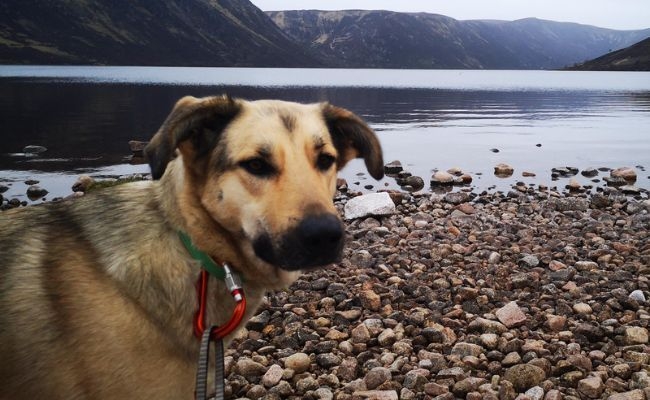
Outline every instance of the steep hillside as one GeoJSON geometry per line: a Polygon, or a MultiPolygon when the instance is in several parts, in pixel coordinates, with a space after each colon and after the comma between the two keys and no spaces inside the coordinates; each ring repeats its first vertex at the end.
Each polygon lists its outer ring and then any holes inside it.
{"type": "Polygon", "coordinates": [[[609,53],[595,59],[574,66],[568,69],[574,70],[609,71],[650,71],[650,37],[629,47],[609,53]]]}
{"type": "Polygon", "coordinates": [[[81,64],[148,65],[221,66],[315,66],[321,64],[278,29],[263,12],[246,0],[60,0],[52,1],[30,0],[3,0],[0,4],[0,64],[81,64]]]}
{"type": "Polygon", "coordinates": [[[610,50],[627,46],[650,35],[650,29],[639,31],[619,31],[571,23],[563,23],[530,18],[511,22],[503,21],[460,21],[440,15],[423,13],[400,13],[384,11],[322,11],[309,10],[305,11],[276,11],[267,13],[283,31],[304,45],[321,54],[331,62],[350,67],[413,68],[555,69],[591,58],[610,50]]]}

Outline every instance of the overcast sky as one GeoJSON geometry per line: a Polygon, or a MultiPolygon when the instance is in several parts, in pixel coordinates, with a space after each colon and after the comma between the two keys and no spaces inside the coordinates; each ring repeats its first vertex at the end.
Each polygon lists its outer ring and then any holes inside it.
{"type": "Polygon", "coordinates": [[[399,1],[395,0],[251,0],[255,5],[265,11],[305,9],[334,10],[357,9],[388,10],[406,12],[425,12],[441,14],[460,20],[475,19],[489,19],[514,20],[529,17],[559,21],[573,22],[615,29],[641,29],[650,28],[650,0],[403,0],[399,1]]]}

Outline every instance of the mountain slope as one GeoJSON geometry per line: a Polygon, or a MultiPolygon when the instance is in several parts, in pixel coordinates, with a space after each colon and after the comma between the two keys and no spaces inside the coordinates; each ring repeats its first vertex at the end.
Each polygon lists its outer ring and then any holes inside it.
{"type": "Polygon", "coordinates": [[[331,62],[350,67],[415,68],[555,69],[594,57],[609,50],[627,46],[650,35],[650,29],[637,31],[619,31],[577,24],[546,21],[531,18],[511,22],[505,21],[460,21],[440,15],[423,13],[400,13],[384,11],[326,11],[307,10],[303,11],[273,11],[267,13],[282,30],[300,43],[323,55],[331,62]]]}
{"type": "Polygon", "coordinates": [[[650,37],[629,47],[609,53],[595,59],[574,66],[568,69],[574,70],[607,71],[650,71],[650,37]]]}
{"type": "Polygon", "coordinates": [[[0,4],[0,63],[147,65],[224,66],[317,66],[319,62],[277,28],[262,11],[246,0],[60,0],[52,1],[30,0],[3,0],[0,4]]]}

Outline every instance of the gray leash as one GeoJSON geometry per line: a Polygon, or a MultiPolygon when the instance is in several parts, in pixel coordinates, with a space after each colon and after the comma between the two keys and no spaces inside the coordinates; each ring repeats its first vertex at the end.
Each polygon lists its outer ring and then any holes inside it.
{"type": "MultiPolygon", "coordinates": [[[[200,400],[208,400],[207,382],[209,365],[209,350],[212,332],[218,328],[218,325],[213,325],[204,331],[201,340],[196,380],[195,395],[195,399],[200,400]]],[[[224,349],[222,340],[215,340],[215,357],[214,400],[225,400],[225,395],[224,391],[225,387],[224,380],[225,376],[224,369],[224,349]]]]}

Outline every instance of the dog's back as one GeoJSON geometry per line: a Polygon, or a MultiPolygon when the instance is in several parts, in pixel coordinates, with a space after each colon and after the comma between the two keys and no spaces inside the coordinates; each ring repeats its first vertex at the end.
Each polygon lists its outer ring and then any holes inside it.
{"type": "MultiPolygon", "coordinates": [[[[111,267],[112,262],[128,263],[132,269],[144,268],[148,261],[133,259],[162,253],[157,249],[165,232],[165,223],[159,211],[151,183],[128,184],[122,188],[106,189],[73,201],[32,207],[0,213],[0,323],[0,399],[66,398],[123,398],[166,397],[189,398],[192,393],[176,393],[182,386],[166,384],[165,376],[179,376],[188,382],[185,388],[192,386],[193,356],[178,353],[175,349],[183,348],[167,338],[135,300],[124,294],[128,291],[116,284],[111,267]]],[[[133,271],[136,277],[147,271],[133,271]]],[[[139,284],[135,278],[130,284],[139,284]]]]}

